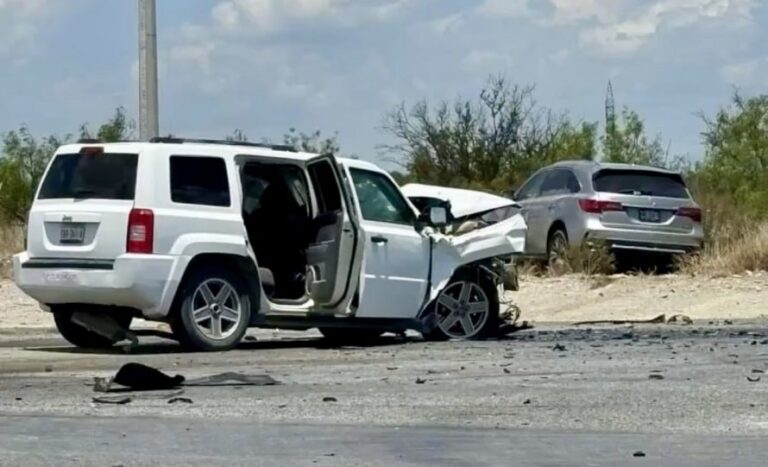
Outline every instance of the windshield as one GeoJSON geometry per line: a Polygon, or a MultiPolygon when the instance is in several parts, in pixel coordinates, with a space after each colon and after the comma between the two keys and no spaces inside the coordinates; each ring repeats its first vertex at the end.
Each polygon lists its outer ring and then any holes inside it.
{"type": "Polygon", "coordinates": [[[689,198],[689,194],[683,180],[679,175],[648,171],[648,172],[629,170],[604,170],[597,173],[593,178],[595,191],[620,194],[654,196],[676,198],[689,198]]]}
{"type": "Polygon", "coordinates": [[[81,199],[90,198],[120,200],[134,200],[138,154],[101,153],[96,155],[74,153],[76,154],[61,154],[55,157],[41,186],[38,199],[81,199]]]}

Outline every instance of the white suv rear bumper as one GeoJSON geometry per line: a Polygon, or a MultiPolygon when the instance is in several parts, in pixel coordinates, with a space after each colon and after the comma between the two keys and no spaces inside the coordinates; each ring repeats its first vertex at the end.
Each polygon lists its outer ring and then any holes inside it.
{"type": "Polygon", "coordinates": [[[133,308],[141,311],[145,317],[157,319],[168,314],[180,277],[177,271],[179,257],[156,255],[123,255],[112,261],[98,261],[62,259],[31,259],[27,253],[20,253],[13,257],[14,281],[20,289],[43,305],[70,304],[87,304],[133,308]]]}

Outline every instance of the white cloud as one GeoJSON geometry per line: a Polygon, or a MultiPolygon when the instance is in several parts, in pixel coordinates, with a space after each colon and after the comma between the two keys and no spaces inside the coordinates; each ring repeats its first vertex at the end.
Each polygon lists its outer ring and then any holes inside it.
{"type": "MultiPolygon", "coordinates": [[[[625,11],[608,13],[597,8],[606,2],[598,0],[580,0],[576,1],[593,7],[593,16],[599,19],[601,24],[583,29],[580,35],[581,45],[609,55],[625,55],[636,51],[646,44],[663,29],[673,30],[692,26],[705,21],[733,22],[751,19],[751,13],[756,4],[755,0],[657,0],[649,4],[644,2],[640,8],[638,2],[626,3],[625,11]]],[[[550,0],[556,5],[564,5],[566,0],[550,0]]],[[[572,20],[580,18],[571,16],[572,20]]],[[[567,9],[557,11],[571,11],[567,9]]],[[[588,18],[582,15],[582,19],[588,18]]]]}
{"type": "Polygon", "coordinates": [[[49,0],[0,0],[0,60],[7,58],[15,62],[23,61],[34,47],[37,34],[37,23],[47,12],[49,5],[49,0]]]}
{"type": "Polygon", "coordinates": [[[465,21],[464,14],[460,12],[433,20],[429,24],[430,29],[435,33],[439,35],[444,35],[453,31],[462,26],[465,21]]]}
{"type": "Polygon", "coordinates": [[[594,18],[603,22],[615,19],[620,12],[626,7],[627,0],[549,0],[555,10],[554,17],[555,21],[559,23],[566,23],[594,18]]]}
{"type": "Polygon", "coordinates": [[[480,15],[496,18],[506,18],[526,16],[531,13],[528,2],[528,0],[484,0],[476,10],[480,15]]]}
{"type": "Polygon", "coordinates": [[[729,84],[737,86],[751,86],[766,83],[765,77],[768,70],[768,59],[764,58],[757,58],[739,62],[728,64],[722,67],[720,71],[721,77],[729,84]]]}
{"type": "Polygon", "coordinates": [[[388,20],[415,0],[227,0],[217,4],[212,10],[212,16],[214,23],[219,30],[231,32],[245,29],[260,34],[267,34],[276,32],[293,22],[328,20],[349,24],[355,24],[360,22],[388,20]]]}

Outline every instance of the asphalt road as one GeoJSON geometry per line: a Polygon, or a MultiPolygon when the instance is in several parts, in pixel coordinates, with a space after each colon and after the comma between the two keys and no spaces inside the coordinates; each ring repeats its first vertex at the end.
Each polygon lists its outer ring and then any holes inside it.
{"type": "Polygon", "coordinates": [[[768,453],[768,336],[765,322],[732,325],[607,327],[571,330],[548,327],[516,333],[505,339],[480,342],[423,343],[417,339],[390,339],[377,346],[330,348],[321,340],[304,334],[260,332],[235,351],[218,354],[183,354],[174,344],[149,339],[132,353],[84,353],[65,345],[57,339],[7,340],[0,345],[0,465],[395,465],[669,465],[674,466],[765,465],[768,453]],[[137,361],[192,378],[228,371],[270,375],[283,384],[266,387],[186,388],[183,395],[192,401],[168,404],[167,393],[124,394],[132,400],[123,406],[93,403],[92,377],[112,375],[124,362],[137,361]]]}

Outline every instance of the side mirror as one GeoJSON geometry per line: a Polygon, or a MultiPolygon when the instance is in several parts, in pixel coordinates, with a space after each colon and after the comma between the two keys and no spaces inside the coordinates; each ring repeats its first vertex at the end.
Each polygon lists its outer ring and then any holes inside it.
{"type": "Polygon", "coordinates": [[[436,227],[441,228],[446,226],[448,222],[448,214],[447,209],[443,206],[435,206],[430,208],[429,215],[429,221],[432,226],[436,227]]]}

